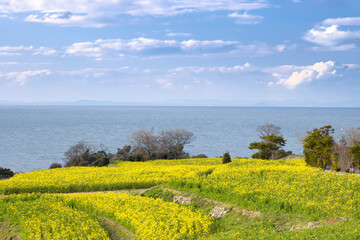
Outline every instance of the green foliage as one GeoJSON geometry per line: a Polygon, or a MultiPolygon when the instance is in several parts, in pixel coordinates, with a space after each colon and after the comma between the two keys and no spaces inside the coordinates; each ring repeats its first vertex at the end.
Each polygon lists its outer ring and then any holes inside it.
{"type": "Polygon", "coordinates": [[[81,142],[77,144],[69,148],[69,149],[65,154],[67,160],[65,163],[65,167],[80,166],[94,166],[101,167],[109,165],[110,161],[110,159],[105,151],[92,152],[91,150],[91,146],[86,144],[86,143],[81,142]]]}
{"type": "Polygon", "coordinates": [[[225,152],[227,153],[224,153],[222,160],[222,164],[230,163],[231,162],[231,158],[229,152],[225,152]]]}
{"type": "Polygon", "coordinates": [[[190,158],[208,158],[207,155],[203,154],[198,154],[200,155],[195,155],[190,158]]]}
{"type": "Polygon", "coordinates": [[[58,168],[62,168],[62,165],[58,163],[52,163],[49,168],[49,169],[58,168]]]}
{"type": "Polygon", "coordinates": [[[331,135],[334,131],[334,130],[330,124],[319,129],[314,128],[312,132],[308,132],[308,136],[304,140],[305,143],[303,147],[304,147],[305,160],[308,165],[315,167],[319,167],[324,169],[331,164],[331,156],[334,146],[334,141],[331,135]]]}
{"type": "Polygon", "coordinates": [[[14,176],[14,172],[9,169],[0,167],[0,179],[6,179],[10,178],[14,176]]]}
{"type": "Polygon", "coordinates": [[[286,141],[283,136],[280,135],[280,127],[270,124],[266,124],[258,127],[258,132],[262,135],[259,137],[263,140],[260,142],[253,142],[249,144],[249,149],[254,150],[259,150],[258,152],[253,154],[251,158],[264,159],[280,159],[292,154],[292,152],[283,150],[282,147],[285,147],[286,141]]]}
{"type": "Polygon", "coordinates": [[[135,153],[128,155],[126,159],[125,159],[126,161],[137,162],[141,162],[145,161],[144,155],[142,154],[135,153]]]}
{"type": "Polygon", "coordinates": [[[90,158],[89,165],[92,166],[99,166],[97,167],[107,166],[109,164],[110,160],[105,151],[98,151],[98,152],[91,155],[90,158]]]}
{"type": "Polygon", "coordinates": [[[156,199],[160,198],[161,199],[164,201],[168,202],[172,202],[174,195],[170,191],[166,190],[159,189],[157,188],[153,188],[141,194],[140,195],[140,196],[153,198],[156,199]]]}

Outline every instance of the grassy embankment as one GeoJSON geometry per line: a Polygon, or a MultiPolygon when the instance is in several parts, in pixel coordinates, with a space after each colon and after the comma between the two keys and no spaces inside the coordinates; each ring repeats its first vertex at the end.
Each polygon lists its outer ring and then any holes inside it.
{"type": "MultiPolygon", "coordinates": [[[[3,196],[0,200],[0,213],[3,220],[15,227],[19,237],[34,239],[31,234],[41,234],[46,240],[61,234],[64,228],[79,239],[91,236],[95,239],[116,239],[104,224],[107,220],[124,226],[139,239],[299,239],[359,239],[360,235],[357,230],[360,225],[360,177],[356,175],[339,175],[332,173],[325,173],[319,169],[307,167],[303,160],[285,160],[271,161],[240,159],[234,159],[231,164],[221,165],[221,159],[189,159],[171,161],[160,160],[142,163],[119,162],[116,167],[96,168],[85,167],[43,170],[17,175],[11,179],[0,181],[0,193],[4,195],[13,194],[17,195],[3,196]],[[80,192],[151,188],[142,195],[163,198],[164,200],[119,193],[85,194],[64,195],[60,194],[39,194],[48,193],[80,192]],[[207,215],[215,205],[225,206],[230,210],[225,217],[218,219],[210,219],[207,215]],[[192,197],[190,206],[179,205],[165,202],[172,199],[172,194],[192,197]]],[[[117,239],[132,238],[123,236],[117,239]]]]}

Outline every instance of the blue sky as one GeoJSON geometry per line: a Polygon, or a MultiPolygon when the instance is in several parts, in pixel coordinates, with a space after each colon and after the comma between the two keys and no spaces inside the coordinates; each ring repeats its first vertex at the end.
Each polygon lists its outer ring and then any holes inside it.
{"type": "Polygon", "coordinates": [[[327,106],[360,107],[360,1],[348,0],[224,0],[105,0],[99,1],[81,0],[0,0],[0,99],[2,103],[20,102],[35,103],[72,102],[82,100],[103,101],[126,105],[209,105],[242,106],[327,106]]]}

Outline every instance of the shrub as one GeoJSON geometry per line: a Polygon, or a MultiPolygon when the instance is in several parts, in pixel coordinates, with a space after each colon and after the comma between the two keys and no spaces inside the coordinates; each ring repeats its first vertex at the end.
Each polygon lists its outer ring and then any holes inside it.
{"type": "Polygon", "coordinates": [[[95,152],[94,150],[95,146],[92,145],[85,142],[80,142],[75,145],[71,146],[68,150],[64,155],[65,167],[78,166],[99,166],[99,167],[108,165],[110,163],[110,159],[107,153],[103,150],[95,152]]]}
{"type": "Polygon", "coordinates": [[[14,172],[9,169],[0,167],[0,179],[6,179],[10,178],[14,176],[14,172]]]}
{"type": "Polygon", "coordinates": [[[104,151],[98,151],[98,152],[91,155],[90,158],[89,165],[92,166],[96,166],[100,167],[108,165],[110,162],[110,160],[106,152],[104,151]]]}
{"type": "Polygon", "coordinates": [[[191,157],[193,158],[208,158],[207,155],[203,154],[198,154],[200,155],[195,155],[191,157]]]}
{"type": "Polygon", "coordinates": [[[229,152],[228,152],[224,153],[224,154],[222,158],[222,164],[230,163],[231,162],[231,158],[229,152]]]}
{"type": "Polygon", "coordinates": [[[49,168],[50,169],[58,168],[62,168],[62,165],[58,163],[52,163],[49,168]]]}
{"type": "Polygon", "coordinates": [[[116,154],[110,154],[109,152],[109,156],[110,160],[126,160],[131,153],[131,146],[129,145],[124,145],[122,149],[118,148],[116,154]]]}
{"type": "Polygon", "coordinates": [[[157,189],[151,189],[141,194],[140,195],[140,196],[153,198],[156,199],[160,198],[161,199],[164,201],[168,202],[172,202],[173,200],[174,194],[167,190],[157,189]]]}
{"type": "Polygon", "coordinates": [[[76,166],[88,166],[89,165],[88,161],[82,161],[76,166]]]}

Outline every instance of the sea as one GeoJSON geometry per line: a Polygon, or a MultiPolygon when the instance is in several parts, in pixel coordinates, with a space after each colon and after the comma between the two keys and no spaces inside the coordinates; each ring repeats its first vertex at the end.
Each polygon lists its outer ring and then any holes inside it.
{"type": "Polygon", "coordinates": [[[153,128],[155,132],[165,129],[176,129],[181,128],[194,132],[195,138],[184,150],[191,155],[205,154],[209,157],[217,157],[228,151],[232,157],[249,157],[255,152],[248,149],[250,143],[260,140],[256,127],[268,123],[278,125],[281,129],[282,134],[287,141],[284,150],[292,150],[294,154],[303,154],[302,144],[299,139],[308,131],[327,125],[332,125],[335,130],[335,138],[339,138],[350,127],[360,127],[360,108],[304,108],[270,107],[139,107],[95,106],[0,106],[0,167],[7,168],[19,172],[25,172],[48,168],[54,162],[63,163],[63,156],[70,146],[82,141],[99,146],[105,147],[108,152],[116,153],[117,149],[129,143],[129,135],[134,131],[141,129],[149,130],[153,128]]]}

